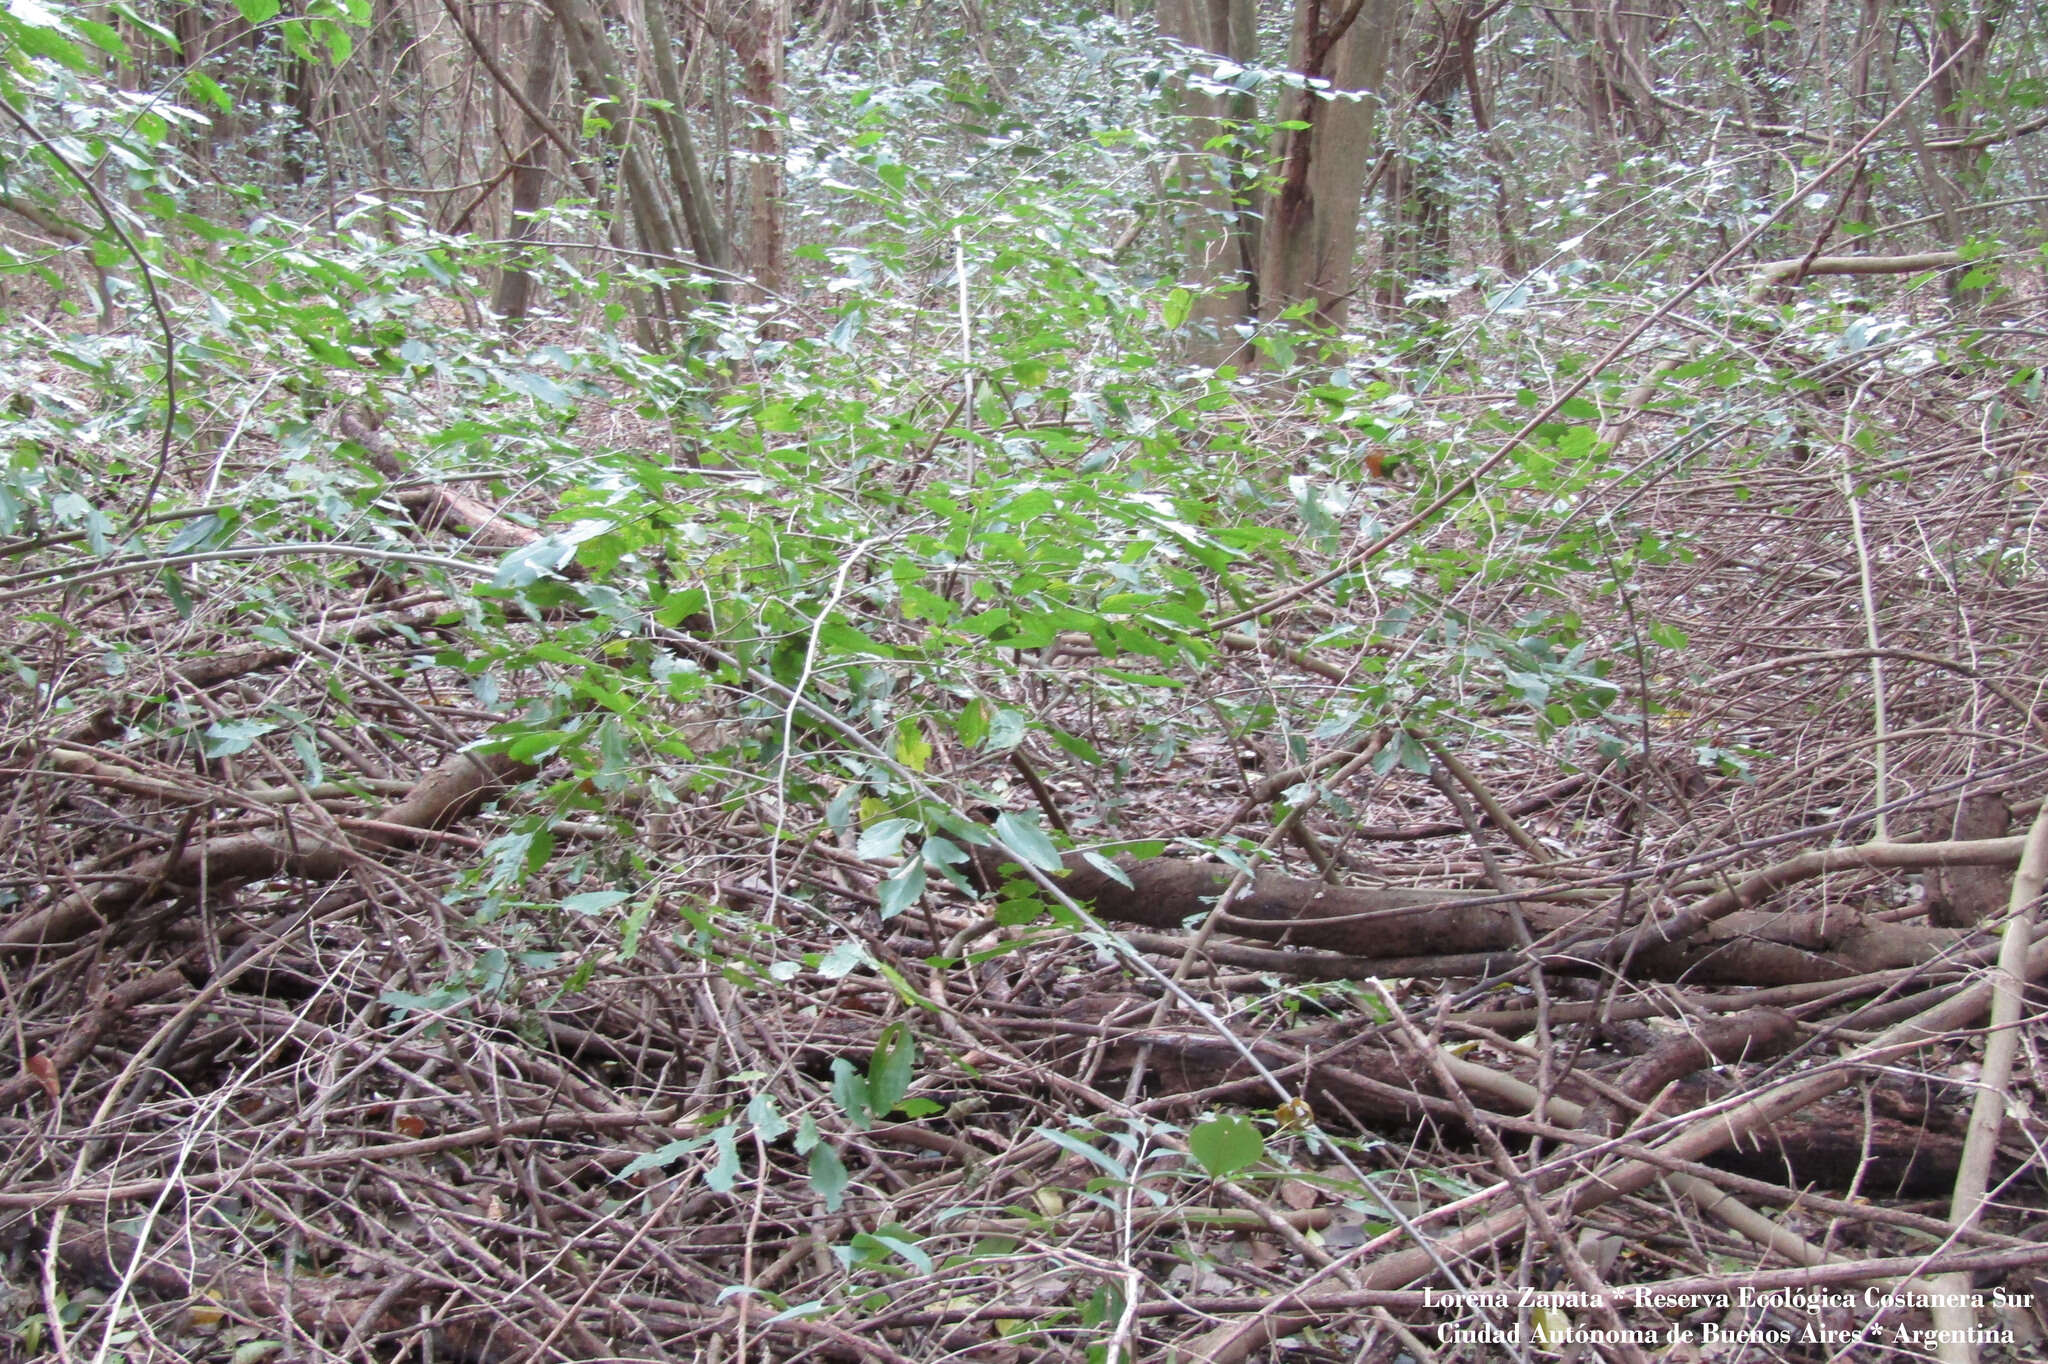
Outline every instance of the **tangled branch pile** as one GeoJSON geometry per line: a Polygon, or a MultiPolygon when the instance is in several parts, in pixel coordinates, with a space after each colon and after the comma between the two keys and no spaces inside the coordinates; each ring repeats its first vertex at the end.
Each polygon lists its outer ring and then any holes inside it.
{"type": "MultiPolygon", "coordinates": [[[[783,488],[734,468],[604,465],[544,535],[511,495],[467,492],[417,444],[424,407],[321,418],[374,515],[252,551],[190,470],[188,536],[100,567],[81,533],[11,543],[4,972],[16,1072],[0,1083],[0,1226],[23,1349],[108,1340],[137,1358],[286,1346],[319,1357],[558,1358],[1158,1358],[1391,1358],[1517,1325],[1478,1290],[1571,1289],[1564,1320],[1610,1332],[1833,1331],[1875,1349],[1955,1321],[1909,1304],[1957,1271],[2023,1301],[2048,1254],[2035,1237],[2042,1132],[2018,1086],[1999,1141],[1965,1140],[1978,1083],[2035,1075],[2036,1031],[1981,1030],[1998,981],[2048,954],[2021,935],[1999,976],[2000,925],[2025,925],[2046,857],[2039,418],[1877,367],[1816,386],[1774,433],[1746,414],[1666,420],[1646,401],[1606,413],[1613,482],[1556,476],[1554,447],[1412,542],[1397,572],[1348,561],[1402,485],[1319,485],[1315,425],[1232,406],[1222,455],[1297,460],[1300,525],[1256,505],[1198,530],[1165,499],[1132,494],[1093,554],[1044,548],[1103,505],[1084,463],[984,491],[973,542],[946,540],[960,506],[905,464],[881,492],[858,462],[810,485],[868,517],[763,533],[783,488]],[[1224,630],[1183,605],[1196,562],[1255,593],[1334,573],[1334,588],[1224,630]],[[1739,1288],[1902,1285],[1904,1307],[1736,1307],[1739,1288]],[[1996,1194],[1965,1226],[1939,1200],[1959,1183],[1996,1194]],[[1070,591],[1101,572],[1128,579],[1126,597],[1070,591]]],[[[1066,452],[1027,411],[985,435],[1066,452]]],[[[2017,1307],[1966,1319],[2019,1342],[2042,1329],[2017,1307]]]]}

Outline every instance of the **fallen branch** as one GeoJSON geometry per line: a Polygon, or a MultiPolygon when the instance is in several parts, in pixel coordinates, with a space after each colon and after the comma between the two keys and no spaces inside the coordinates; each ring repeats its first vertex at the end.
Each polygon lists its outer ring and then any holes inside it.
{"type": "Polygon", "coordinates": [[[358,858],[416,846],[424,837],[471,812],[495,791],[530,776],[534,769],[504,755],[458,753],[422,775],[409,794],[373,817],[380,827],[338,837],[286,822],[281,828],[194,842],[129,867],[119,878],[94,882],[43,908],[23,915],[0,929],[0,950],[22,950],[68,941],[131,910],[141,898],[162,889],[186,891],[204,884],[217,893],[223,888],[281,874],[322,881],[336,879],[358,858]]]}

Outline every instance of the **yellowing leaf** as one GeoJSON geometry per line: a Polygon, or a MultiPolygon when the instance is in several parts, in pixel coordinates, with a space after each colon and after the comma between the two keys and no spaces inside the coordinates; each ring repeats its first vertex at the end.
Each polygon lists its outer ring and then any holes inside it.
{"type": "Polygon", "coordinates": [[[917,772],[924,773],[934,750],[932,746],[923,736],[921,728],[914,720],[906,720],[898,727],[895,754],[896,760],[917,772]]]}

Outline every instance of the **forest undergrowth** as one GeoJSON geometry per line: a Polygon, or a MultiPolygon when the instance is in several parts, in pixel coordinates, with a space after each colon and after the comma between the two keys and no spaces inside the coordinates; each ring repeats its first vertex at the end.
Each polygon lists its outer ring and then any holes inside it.
{"type": "MultiPolygon", "coordinates": [[[[1229,364],[1208,363],[1186,290],[1122,263],[1108,180],[1032,163],[962,212],[892,139],[925,126],[909,93],[838,159],[796,137],[789,164],[816,170],[789,284],[726,303],[585,238],[530,266],[549,307],[519,324],[482,303],[514,248],[440,233],[405,204],[365,198],[333,224],[155,211],[134,254],[8,250],[0,503],[0,738],[6,754],[0,865],[0,1356],[81,1359],[841,1360],[1490,1359],[1594,1348],[1614,1358],[1926,1358],[1941,1330],[2022,1359],[2048,1338],[2033,909],[2048,868],[2048,638],[2038,265],[1960,281],[1960,259],[1873,278],[1555,258],[1512,286],[1483,271],[1406,311],[1364,308],[1341,336],[1276,322],[1229,364]],[[859,169],[863,223],[833,234],[816,186],[859,169]]],[[[166,203],[190,196],[171,133],[135,121],[166,203]]],[[[75,125],[121,92],[64,91],[75,125]]]]}

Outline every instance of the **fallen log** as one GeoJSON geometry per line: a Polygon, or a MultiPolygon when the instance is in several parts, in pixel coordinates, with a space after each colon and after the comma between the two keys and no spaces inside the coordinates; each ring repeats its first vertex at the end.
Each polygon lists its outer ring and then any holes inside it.
{"type": "MultiPolygon", "coordinates": [[[[1921,1193],[1954,1177],[1969,1110],[1965,1091],[1908,1077],[1882,1075],[1860,1090],[1774,1117],[1706,1157],[1707,1163],[1753,1177],[1800,1185],[1921,1193]]],[[[1022,1049],[1047,1066],[1069,1073],[1085,1068],[1100,1081],[1125,1075],[1141,1053],[1145,1055],[1151,1111],[1185,1115],[1227,1103],[1269,1104],[1270,1088],[1239,1051],[1208,1031],[1181,1026],[1110,1028],[1095,1020],[1149,1012],[1149,1001],[1135,996],[1090,994],[1065,1002],[1054,1019],[1016,1020],[1003,1029],[1018,1038],[1039,1034],[1022,1049]]],[[[1425,1122],[1468,1140],[1467,1126],[1427,1066],[1376,1028],[1348,1015],[1251,1039],[1249,1047],[1271,1073],[1283,1075],[1326,1121],[1354,1120],[1374,1129],[1408,1131],[1425,1122]]],[[[1699,1022],[1630,1064],[1616,1081],[1602,1086],[1576,1071],[1557,1077],[1551,1093],[1586,1109],[1580,1125],[1590,1134],[1621,1135],[1647,1103],[1660,1123],[1721,1103],[1740,1091],[1739,1075],[1698,1071],[1737,1061],[1751,1066],[1788,1051],[1804,1037],[1790,1015],[1771,1008],[1732,1017],[1699,1022]],[[1634,1101],[1637,1110],[1618,1114],[1613,1093],[1634,1101]]],[[[822,1075],[834,1056],[873,1047],[865,1032],[836,1032],[816,1038],[804,1063],[822,1075]]],[[[1470,1085],[1466,1092],[1483,1117],[1516,1129],[1529,1110],[1509,1097],[1470,1085]]],[[[1533,1090],[1537,1079],[1533,1062],[1514,1057],[1503,1068],[1533,1090]]]]}
{"type": "Polygon", "coordinates": [[[217,839],[190,839],[171,851],[133,864],[116,878],[91,881],[39,909],[20,915],[0,929],[0,950],[22,950],[72,940],[164,891],[187,892],[204,884],[214,891],[280,874],[322,881],[338,878],[357,858],[415,847],[429,835],[471,812],[495,791],[531,775],[533,768],[503,755],[459,752],[423,774],[410,793],[374,816],[374,826],[349,833],[285,821],[279,827],[217,839]]]}
{"type": "MultiPolygon", "coordinates": [[[[116,879],[94,881],[47,906],[19,916],[0,929],[0,951],[29,948],[71,940],[163,891],[236,885],[281,873],[318,881],[340,877],[352,859],[375,852],[412,847],[421,840],[412,834],[440,829],[475,808],[491,791],[527,777],[534,769],[502,756],[461,753],[424,773],[410,793],[350,833],[285,823],[279,828],[218,839],[183,840],[168,853],[136,863],[116,879]]],[[[430,485],[401,493],[400,502],[423,530],[463,528],[473,543],[503,549],[525,548],[540,539],[536,532],[506,519],[495,509],[444,485],[430,485]]],[[[257,650],[194,665],[184,680],[199,686],[288,661],[297,656],[282,650],[257,650]]],[[[337,418],[344,434],[366,447],[378,471],[396,480],[406,472],[388,439],[369,421],[346,409],[337,418]]],[[[110,738],[118,719],[109,711],[96,716],[77,732],[80,739],[110,738]]],[[[356,635],[369,639],[396,632],[406,623],[397,619],[357,628],[356,635]]],[[[93,763],[83,752],[70,752],[54,760],[61,766],[93,763]]],[[[193,805],[205,803],[207,796],[194,792],[193,805]]]]}
{"type": "MultiPolygon", "coordinates": [[[[1615,933],[1582,907],[1461,890],[1344,887],[1270,872],[1255,874],[1226,908],[1215,927],[1245,939],[1336,953],[1361,961],[1410,960],[1532,951],[1547,967],[1591,974],[1627,961],[1633,973],[1710,984],[1777,985],[1853,977],[1874,971],[1927,964],[1968,944],[1970,932],[1877,921],[1841,909],[1791,914],[1750,910],[1774,890],[1836,870],[2017,864],[2023,838],[1925,844],[1884,843],[1806,852],[1685,907],[1666,919],[1641,922],[1615,933]],[[1524,933],[1539,940],[1526,950],[1524,933]]],[[[1065,856],[1061,888],[1106,920],[1174,930],[1210,915],[1238,873],[1225,864],[1172,859],[1116,858],[1121,880],[1077,853],[1065,856]]],[[[1001,880],[1002,855],[980,848],[973,858],[985,886],[1001,880]]]]}
{"type": "MultiPolygon", "coordinates": [[[[2011,875],[1994,867],[1973,866],[1935,869],[1926,877],[1926,900],[1929,922],[1940,927],[1971,927],[1994,916],[2006,907],[2011,887],[2011,875]]],[[[2007,836],[2011,827],[2011,810],[1999,794],[1980,794],[1960,800],[1945,832],[1957,840],[1988,840],[2007,836]]]]}
{"type": "MultiPolygon", "coordinates": [[[[492,1323],[444,1313],[430,1328],[422,1326],[423,1308],[439,1307],[444,1296],[463,1292],[463,1285],[451,1277],[430,1284],[411,1266],[391,1281],[300,1274],[289,1279],[271,1273],[180,1255],[176,1236],[142,1254],[135,1238],[122,1232],[83,1228],[63,1234],[57,1257],[74,1280],[113,1291],[126,1285],[151,1297],[170,1302],[181,1301],[255,1325],[270,1326],[287,1319],[306,1335],[338,1342],[418,1332],[432,1336],[437,1355],[474,1364],[497,1364],[536,1344],[507,1317],[492,1323]]],[[[576,1330],[577,1344],[588,1351],[598,1345],[586,1330],[576,1330]]]]}

